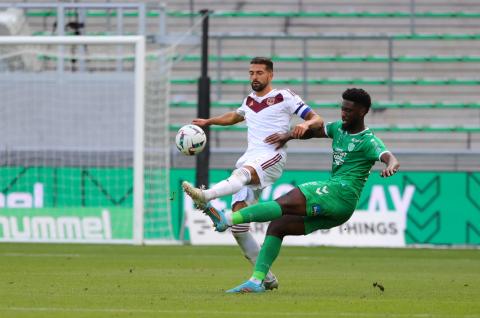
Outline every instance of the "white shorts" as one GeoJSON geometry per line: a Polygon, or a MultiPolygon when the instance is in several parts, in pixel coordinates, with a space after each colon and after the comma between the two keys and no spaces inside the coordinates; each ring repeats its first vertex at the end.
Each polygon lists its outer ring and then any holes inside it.
{"type": "Polygon", "coordinates": [[[260,180],[260,184],[256,184],[244,186],[244,187],[232,196],[232,206],[237,202],[244,201],[249,205],[256,203],[263,189],[271,185],[282,175],[284,167],[285,166],[287,157],[285,152],[248,153],[248,152],[239,158],[236,164],[236,168],[240,168],[244,166],[249,166],[254,168],[260,180]]]}

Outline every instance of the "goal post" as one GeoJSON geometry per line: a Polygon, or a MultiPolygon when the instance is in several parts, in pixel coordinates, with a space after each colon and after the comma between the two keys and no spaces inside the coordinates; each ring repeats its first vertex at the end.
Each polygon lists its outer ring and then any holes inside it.
{"type": "Polygon", "coordinates": [[[146,52],[145,36],[9,36],[0,38],[0,117],[0,241],[48,242],[125,243],[133,244],[154,243],[179,243],[175,237],[169,202],[169,122],[168,97],[172,51],[167,49],[146,52]]]}
{"type": "Polygon", "coordinates": [[[134,114],[134,194],[134,233],[133,238],[135,244],[142,244],[144,235],[144,176],[145,167],[144,166],[144,130],[145,112],[144,108],[145,102],[145,38],[142,36],[134,38],[135,50],[135,101],[134,105],[135,109],[134,114]]]}

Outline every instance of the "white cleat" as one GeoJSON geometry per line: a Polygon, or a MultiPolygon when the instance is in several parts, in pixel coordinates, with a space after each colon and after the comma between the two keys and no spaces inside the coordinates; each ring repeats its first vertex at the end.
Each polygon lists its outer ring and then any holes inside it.
{"type": "Polygon", "coordinates": [[[182,186],[185,193],[191,197],[195,205],[198,209],[203,210],[206,208],[207,202],[205,199],[205,196],[202,189],[197,188],[192,185],[189,182],[186,181],[182,182],[182,186]]]}
{"type": "Polygon", "coordinates": [[[265,290],[269,290],[278,289],[279,284],[277,279],[275,276],[274,279],[270,281],[263,281],[263,284],[265,288],[265,290]]]}

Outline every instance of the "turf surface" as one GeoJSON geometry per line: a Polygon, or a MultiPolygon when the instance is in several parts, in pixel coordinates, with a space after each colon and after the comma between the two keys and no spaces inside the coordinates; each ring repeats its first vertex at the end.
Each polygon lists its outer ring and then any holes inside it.
{"type": "Polygon", "coordinates": [[[480,250],[382,249],[326,248],[284,247],[273,269],[280,281],[280,289],[263,294],[227,295],[223,291],[245,281],[251,272],[249,264],[241,256],[237,247],[152,246],[147,247],[92,245],[0,244],[0,317],[238,317],[480,317],[480,250]]]}

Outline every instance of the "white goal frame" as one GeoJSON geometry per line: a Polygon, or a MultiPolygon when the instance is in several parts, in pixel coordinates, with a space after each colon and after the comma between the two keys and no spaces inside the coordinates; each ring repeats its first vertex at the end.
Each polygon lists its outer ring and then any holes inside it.
{"type": "MultiPolygon", "coordinates": [[[[48,45],[97,44],[107,44],[111,45],[120,44],[128,44],[133,45],[135,49],[134,74],[135,85],[134,86],[134,152],[133,167],[134,171],[133,226],[133,244],[139,245],[144,243],[144,134],[145,92],[146,72],[145,67],[146,45],[144,36],[37,36],[0,36],[0,44],[21,45],[48,45]]],[[[62,57],[62,50],[60,46],[59,52],[59,56],[62,57]]]]}

